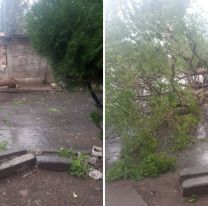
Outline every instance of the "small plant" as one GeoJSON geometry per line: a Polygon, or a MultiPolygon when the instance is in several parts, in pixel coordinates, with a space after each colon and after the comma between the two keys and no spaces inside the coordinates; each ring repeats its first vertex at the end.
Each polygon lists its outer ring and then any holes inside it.
{"type": "Polygon", "coordinates": [[[1,142],[0,143],[0,152],[5,151],[7,148],[7,142],[5,141],[1,142]]]}
{"type": "Polygon", "coordinates": [[[186,198],[186,201],[192,203],[196,202],[199,198],[197,195],[193,195],[191,196],[186,198]]]}
{"type": "Polygon", "coordinates": [[[24,99],[13,99],[13,104],[18,106],[19,105],[20,105],[26,102],[26,100],[24,99]]]}
{"type": "Polygon", "coordinates": [[[99,110],[91,112],[90,116],[92,121],[96,126],[97,127],[99,128],[101,132],[100,132],[99,136],[101,140],[102,138],[103,130],[101,126],[103,117],[102,116],[102,112],[99,110]]]}
{"type": "Polygon", "coordinates": [[[86,176],[88,171],[89,171],[89,166],[88,161],[89,157],[81,153],[77,156],[75,156],[72,158],[72,162],[70,167],[70,171],[71,175],[80,177],[84,177],[86,176]]]}
{"type": "Polygon", "coordinates": [[[100,125],[102,121],[102,114],[101,116],[100,112],[96,111],[92,111],[94,112],[91,112],[90,116],[94,124],[98,127],[100,127],[100,125]]]}
{"type": "Polygon", "coordinates": [[[71,175],[81,177],[85,177],[87,174],[90,168],[89,164],[88,163],[89,156],[85,155],[86,154],[81,153],[77,155],[72,149],[64,148],[60,148],[58,152],[58,156],[66,158],[71,158],[71,162],[70,166],[69,171],[71,175]]]}
{"type": "Polygon", "coordinates": [[[72,157],[75,155],[75,154],[72,149],[64,148],[60,148],[58,152],[58,156],[67,158],[72,157]]]}
{"type": "Polygon", "coordinates": [[[51,107],[47,110],[50,112],[61,112],[59,111],[61,110],[51,107]]]}

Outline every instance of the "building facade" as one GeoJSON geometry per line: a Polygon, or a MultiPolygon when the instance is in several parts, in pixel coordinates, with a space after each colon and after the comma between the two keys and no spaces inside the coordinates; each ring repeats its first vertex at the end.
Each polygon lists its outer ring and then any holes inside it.
{"type": "Polygon", "coordinates": [[[26,11],[29,7],[28,0],[3,0],[1,3],[0,13],[5,15],[0,15],[0,79],[4,79],[9,77],[13,77],[20,82],[25,83],[48,83],[52,82],[52,75],[49,67],[46,60],[38,55],[33,49],[30,44],[29,40],[26,34],[24,27],[24,19],[26,11]]]}

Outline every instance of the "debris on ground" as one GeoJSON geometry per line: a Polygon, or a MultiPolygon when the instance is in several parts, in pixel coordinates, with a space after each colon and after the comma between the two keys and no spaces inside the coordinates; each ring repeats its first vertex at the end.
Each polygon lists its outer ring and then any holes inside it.
{"type": "Polygon", "coordinates": [[[98,160],[98,158],[94,156],[95,157],[90,157],[88,161],[90,165],[91,164],[93,166],[95,166],[98,160]]]}
{"type": "Polygon", "coordinates": [[[89,176],[96,180],[99,180],[103,178],[103,174],[98,170],[92,170],[89,172],[89,176]]]}
{"type": "Polygon", "coordinates": [[[101,147],[93,146],[92,151],[92,156],[102,157],[102,148],[101,147]]]}
{"type": "Polygon", "coordinates": [[[74,192],[73,193],[73,197],[76,198],[79,196],[74,192]]]}

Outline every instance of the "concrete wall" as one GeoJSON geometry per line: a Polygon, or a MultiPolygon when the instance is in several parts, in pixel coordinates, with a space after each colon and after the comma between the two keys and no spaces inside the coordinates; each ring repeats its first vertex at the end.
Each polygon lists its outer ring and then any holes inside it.
{"type": "Polygon", "coordinates": [[[8,38],[2,37],[0,39],[0,77],[1,79],[5,78],[9,76],[12,76],[17,80],[23,83],[38,83],[47,81],[48,82],[52,82],[52,75],[45,59],[42,58],[34,52],[27,38],[21,37],[12,37],[8,38]]]}

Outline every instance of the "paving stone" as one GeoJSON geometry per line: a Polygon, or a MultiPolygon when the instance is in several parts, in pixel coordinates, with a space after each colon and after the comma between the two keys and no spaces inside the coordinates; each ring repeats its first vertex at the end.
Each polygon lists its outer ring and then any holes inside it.
{"type": "Polygon", "coordinates": [[[6,177],[14,174],[20,172],[27,170],[31,168],[35,165],[35,156],[31,154],[26,154],[18,157],[16,157],[1,164],[0,167],[0,178],[6,177]]]}
{"type": "Polygon", "coordinates": [[[182,192],[184,197],[185,197],[193,195],[208,194],[208,176],[203,176],[201,177],[197,177],[188,179],[183,181],[182,184],[182,192]]]}
{"type": "Polygon", "coordinates": [[[191,178],[202,176],[208,175],[208,166],[198,166],[196,167],[192,167],[184,169],[179,171],[179,176],[180,174],[179,181],[180,183],[185,180],[191,178]]]}
{"type": "Polygon", "coordinates": [[[0,160],[2,160],[8,158],[15,157],[13,156],[18,156],[22,155],[27,154],[27,150],[23,149],[19,149],[17,150],[13,150],[5,151],[0,153],[0,160]]]}
{"type": "Polygon", "coordinates": [[[112,182],[107,184],[106,187],[106,206],[148,206],[146,202],[144,201],[142,197],[133,187],[130,182],[124,181],[119,181],[115,182],[112,182]]]}
{"type": "Polygon", "coordinates": [[[64,158],[56,156],[37,156],[37,165],[39,169],[51,170],[60,171],[66,171],[70,168],[69,167],[71,160],[68,158],[64,158]]]}

